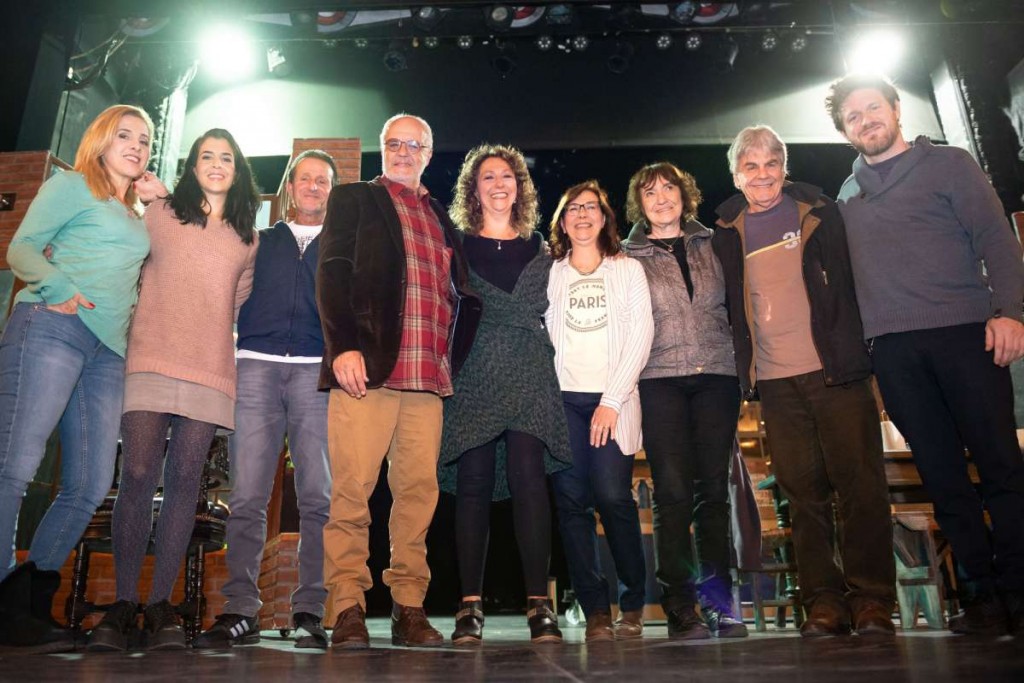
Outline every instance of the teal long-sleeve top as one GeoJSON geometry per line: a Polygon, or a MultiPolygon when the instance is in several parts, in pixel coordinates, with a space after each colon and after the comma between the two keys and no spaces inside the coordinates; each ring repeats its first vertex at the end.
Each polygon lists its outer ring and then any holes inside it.
{"type": "Polygon", "coordinates": [[[137,301],[140,269],[150,250],[150,240],[143,221],[116,199],[98,200],[91,194],[82,175],[75,172],[61,172],[44,183],[8,247],[7,259],[15,275],[27,284],[14,301],[59,304],[80,293],[96,306],[92,309],[79,307],[77,315],[104,345],[123,357],[131,314],[137,301]],[[49,244],[53,252],[48,260],[43,252],[49,244]]]}

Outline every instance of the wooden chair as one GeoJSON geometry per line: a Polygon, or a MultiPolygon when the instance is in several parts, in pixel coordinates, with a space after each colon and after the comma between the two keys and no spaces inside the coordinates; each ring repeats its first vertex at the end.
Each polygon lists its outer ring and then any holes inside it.
{"type": "Polygon", "coordinates": [[[774,562],[761,562],[760,567],[742,567],[739,572],[748,576],[752,595],[755,629],[760,632],[766,631],[765,607],[775,607],[775,624],[777,628],[785,628],[787,621],[787,610],[792,607],[793,625],[798,629],[804,621],[803,610],[798,587],[798,576],[791,536],[791,523],[788,502],[774,478],[771,474],[756,485],[757,490],[771,490],[776,518],[776,528],[762,532],[762,553],[771,552],[774,562]],[[774,593],[768,596],[763,595],[760,578],[764,573],[774,576],[774,593]]]}

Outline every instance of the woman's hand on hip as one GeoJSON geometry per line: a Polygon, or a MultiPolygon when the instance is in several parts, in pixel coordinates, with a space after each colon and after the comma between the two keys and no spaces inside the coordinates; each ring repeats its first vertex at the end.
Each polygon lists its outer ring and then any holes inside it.
{"type": "Polygon", "coordinates": [[[47,307],[50,310],[66,314],[72,315],[76,314],[79,307],[83,307],[87,309],[94,309],[95,305],[87,299],[80,293],[76,293],[70,299],[58,304],[48,304],[47,307]]]}

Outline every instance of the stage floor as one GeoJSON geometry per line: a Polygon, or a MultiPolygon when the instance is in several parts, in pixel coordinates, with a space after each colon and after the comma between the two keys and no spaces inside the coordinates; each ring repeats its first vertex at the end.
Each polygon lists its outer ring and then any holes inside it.
{"type": "MultiPolygon", "coordinates": [[[[561,645],[532,646],[526,641],[525,618],[516,616],[488,616],[484,644],[476,648],[409,649],[390,646],[390,621],[380,618],[370,619],[371,649],[357,652],[296,650],[275,631],[264,631],[262,643],[219,652],[195,651],[164,653],[25,655],[0,652],[0,680],[33,683],[40,681],[151,681],[175,679],[184,682],[217,679],[249,682],[278,681],[363,681],[384,682],[478,680],[485,681],[600,680],[639,682],[670,680],[733,682],[751,680],[779,683],[802,681],[877,683],[897,681],[936,683],[948,681],[1024,681],[1024,642],[1010,638],[988,639],[957,637],[945,632],[922,630],[899,634],[895,639],[863,639],[856,636],[808,641],[800,638],[792,629],[753,633],[748,639],[690,642],[668,642],[663,624],[650,624],[643,640],[584,645],[582,627],[562,626],[567,641],[561,645]]],[[[452,627],[452,617],[437,617],[431,620],[447,636],[452,627]]]]}

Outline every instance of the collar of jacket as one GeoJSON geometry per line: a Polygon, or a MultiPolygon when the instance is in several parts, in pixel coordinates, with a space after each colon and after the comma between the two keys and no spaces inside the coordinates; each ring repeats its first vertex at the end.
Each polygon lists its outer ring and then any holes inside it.
{"type": "MultiPolygon", "coordinates": [[[[800,204],[808,205],[813,209],[824,205],[821,188],[807,183],[791,181],[786,181],[783,187],[783,193],[791,197],[800,204]]],[[[737,220],[748,208],[748,203],[743,193],[738,193],[718,206],[715,213],[719,216],[716,225],[720,227],[734,228],[737,220]]]]}
{"type": "Polygon", "coordinates": [[[880,175],[865,161],[863,155],[858,155],[852,166],[853,174],[861,191],[870,194],[874,194],[894,185],[923,159],[930,154],[935,147],[927,136],[921,135],[916,138],[910,147],[902,156],[883,182],[880,175]]]}
{"type": "MultiPolygon", "coordinates": [[[[622,241],[622,247],[633,255],[642,256],[650,255],[656,248],[649,238],[650,229],[649,224],[642,220],[634,224],[626,240],[622,241]]],[[[705,226],[696,220],[687,220],[683,227],[683,237],[685,244],[694,239],[703,239],[710,238],[713,234],[713,230],[705,226]]]]}

